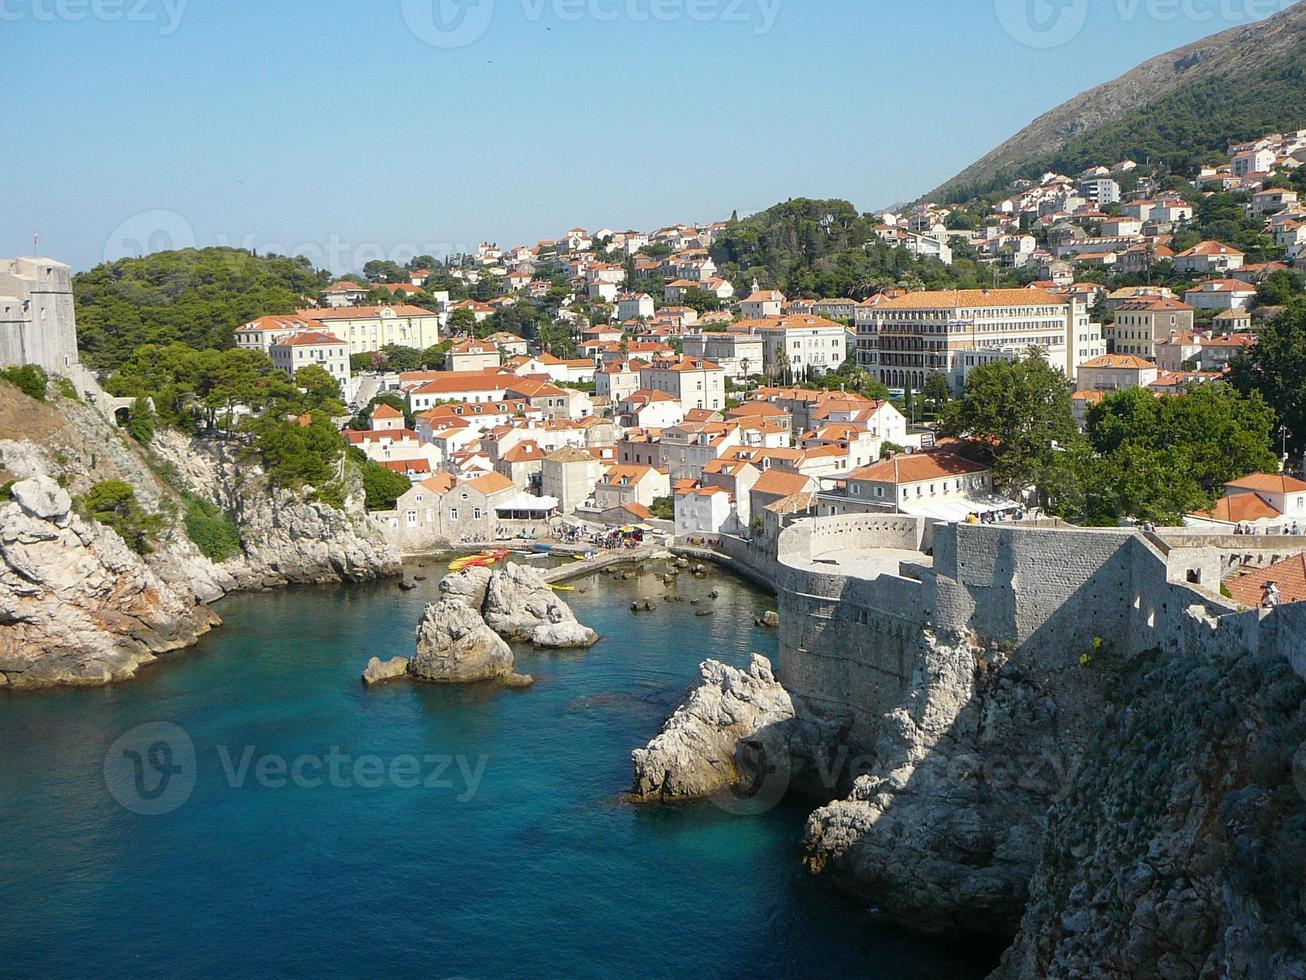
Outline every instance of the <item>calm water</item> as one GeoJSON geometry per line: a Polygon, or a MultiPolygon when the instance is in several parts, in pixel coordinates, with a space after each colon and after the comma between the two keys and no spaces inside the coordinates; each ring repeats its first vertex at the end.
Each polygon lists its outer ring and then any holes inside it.
{"type": "MultiPolygon", "coordinates": [[[[125,686],[0,697],[0,907],[0,974],[15,976],[281,975],[314,977],[388,973],[431,977],[860,975],[923,978],[980,975],[989,962],[867,926],[856,907],[808,880],[799,867],[797,843],[806,811],[800,805],[742,818],[708,804],[638,810],[617,801],[630,779],[629,750],[650,738],[707,655],[742,665],[751,649],[774,656],[776,637],[751,626],[769,600],[740,582],[719,577],[678,586],[687,597],[722,589],[714,617],[695,618],[688,604],[669,604],[637,617],[627,611],[631,597],[666,591],[651,577],[635,582],[590,581],[568,597],[580,618],[605,637],[588,655],[519,655],[519,670],[536,675],[536,687],[522,692],[398,685],[364,691],[357,677],[368,656],[408,654],[423,605],[435,592],[436,568],[410,595],[388,585],[297,590],[228,599],[218,607],[227,624],[196,648],[171,656],[125,686]],[[179,725],[195,746],[194,788],[186,797],[183,773],[158,802],[185,800],[165,815],[144,815],[122,807],[106,789],[105,758],[112,743],[136,725],[164,721],[179,725]],[[276,767],[305,756],[298,786],[276,767]]],[[[185,764],[181,742],[173,758],[150,756],[148,773],[185,764]]],[[[115,787],[132,803],[131,782],[115,767],[115,787]]]]}

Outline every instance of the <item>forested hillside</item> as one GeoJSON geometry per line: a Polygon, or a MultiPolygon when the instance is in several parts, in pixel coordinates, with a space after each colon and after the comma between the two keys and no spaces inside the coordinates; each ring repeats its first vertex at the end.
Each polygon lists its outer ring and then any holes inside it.
{"type": "Polygon", "coordinates": [[[124,363],[140,345],[181,342],[198,349],[232,347],[235,327],[263,315],[289,313],[304,305],[303,296],[315,296],[331,281],[328,275],[313,268],[307,258],[261,257],[229,247],[167,251],[103,264],[74,277],[79,343],[83,360],[92,367],[113,369],[124,363]]]}

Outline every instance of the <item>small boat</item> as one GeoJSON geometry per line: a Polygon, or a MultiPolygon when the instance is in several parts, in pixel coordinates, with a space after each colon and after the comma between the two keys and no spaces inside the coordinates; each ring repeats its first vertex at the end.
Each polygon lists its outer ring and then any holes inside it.
{"type": "Polygon", "coordinates": [[[451,572],[459,572],[470,567],[489,567],[506,558],[509,553],[506,549],[487,549],[476,554],[455,559],[448,564],[451,572]]]}
{"type": "Polygon", "coordinates": [[[548,544],[537,543],[532,546],[532,551],[537,554],[542,554],[546,555],[552,553],[553,547],[548,544]]]}
{"type": "Polygon", "coordinates": [[[573,586],[561,585],[554,584],[550,586],[554,591],[561,592],[572,592],[576,590],[573,586]]]}

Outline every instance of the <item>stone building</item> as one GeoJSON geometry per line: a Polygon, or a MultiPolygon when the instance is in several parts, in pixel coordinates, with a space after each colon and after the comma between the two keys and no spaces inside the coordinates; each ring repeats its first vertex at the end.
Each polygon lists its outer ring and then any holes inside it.
{"type": "Polygon", "coordinates": [[[0,258],[0,366],[37,365],[52,373],[67,375],[78,373],[79,358],[70,268],[47,257],[0,258]]]}

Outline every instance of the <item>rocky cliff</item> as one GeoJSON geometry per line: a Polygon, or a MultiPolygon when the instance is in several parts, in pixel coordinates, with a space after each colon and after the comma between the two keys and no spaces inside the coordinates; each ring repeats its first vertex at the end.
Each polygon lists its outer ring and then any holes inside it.
{"type": "Polygon", "coordinates": [[[0,505],[0,686],[29,687],[57,684],[100,684],[129,677],[160,653],[188,646],[220,620],[206,605],[233,590],[330,581],[355,581],[399,574],[399,560],[354,504],[343,512],[269,488],[256,467],[241,466],[232,446],[160,434],[148,450],[133,443],[91,406],[60,396],[42,404],[0,384],[0,436],[0,483],[11,483],[10,501],[0,505]],[[158,518],[149,553],[137,555],[114,530],[78,515],[74,499],[108,479],[129,483],[142,510],[158,518]],[[185,493],[209,501],[235,522],[241,536],[242,552],[221,564],[206,558],[187,536],[182,517],[185,493]]]}

